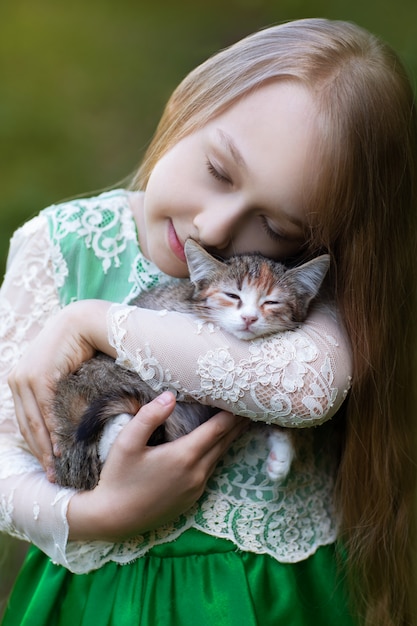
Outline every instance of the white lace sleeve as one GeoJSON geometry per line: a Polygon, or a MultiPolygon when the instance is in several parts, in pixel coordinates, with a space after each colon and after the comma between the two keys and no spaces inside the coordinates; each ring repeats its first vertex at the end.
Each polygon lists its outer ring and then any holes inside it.
{"type": "Polygon", "coordinates": [[[322,305],[315,308],[301,328],[251,342],[241,341],[207,323],[203,323],[190,316],[173,312],[157,312],[114,304],[109,311],[109,341],[117,351],[119,364],[135,371],[155,390],[170,389],[177,393],[179,399],[192,398],[200,402],[223,408],[250,418],[289,427],[306,427],[320,424],[334,415],[348,392],[351,379],[351,352],[345,332],[331,307],[322,305]]]}
{"type": "Polygon", "coordinates": [[[1,401],[0,424],[0,530],[14,536],[34,543],[50,556],[54,562],[66,564],[64,553],[68,534],[66,515],[68,503],[73,491],[60,488],[48,482],[42,469],[27,448],[17,425],[11,393],[7,383],[8,373],[22,354],[30,341],[39,331],[48,317],[58,310],[59,304],[51,263],[51,245],[49,240],[47,223],[44,217],[38,216],[17,231],[12,239],[6,274],[0,293],[0,395],[1,401]]]}

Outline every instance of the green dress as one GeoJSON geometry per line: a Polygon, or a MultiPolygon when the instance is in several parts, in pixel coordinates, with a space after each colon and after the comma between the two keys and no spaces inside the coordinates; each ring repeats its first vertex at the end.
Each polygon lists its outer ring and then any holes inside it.
{"type": "MultiPolygon", "coordinates": [[[[173,538],[154,543],[142,556],[122,563],[110,559],[97,569],[84,573],[76,574],[54,563],[36,547],[31,547],[8,603],[2,626],[132,625],[151,626],[269,626],[282,624],[286,626],[351,626],[355,623],[349,610],[342,563],[343,559],[335,542],[317,546],[309,555],[294,562],[283,562],[259,549],[255,551],[241,549],[235,542],[194,527],[186,529],[173,538]]],[[[71,203],[46,210],[54,254],[60,302],[64,305],[74,300],[95,297],[121,302],[129,301],[140,289],[149,288],[167,278],[138,253],[137,234],[132,238],[132,228],[123,221],[133,219],[126,210],[122,219],[106,208],[102,198],[89,200],[87,205],[71,203]],[[85,280],[87,267],[89,280],[85,280]]],[[[111,192],[104,197],[119,198],[123,192],[111,192]]]]}
{"type": "Polygon", "coordinates": [[[127,565],[121,565],[111,562],[88,574],[76,575],[53,563],[36,548],[31,548],[9,603],[3,626],[197,626],[351,626],[355,623],[349,613],[342,575],[337,572],[335,547],[324,546],[308,559],[295,564],[282,564],[271,557],[237,550],[233,543],[189,529],[175,542],[155,547],[143,557],[127,565]]]}

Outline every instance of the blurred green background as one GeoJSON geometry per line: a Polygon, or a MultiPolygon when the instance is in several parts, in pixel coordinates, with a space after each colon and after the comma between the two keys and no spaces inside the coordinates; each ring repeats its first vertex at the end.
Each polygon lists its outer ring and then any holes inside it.
{"type": "MultiPolygon", "coordinates": [[[[355,21],[385,39],[395,47],[413,75],[417,76],[417,0],[165,0],[132,1],[88,0],[1,0],[0,13],[0,270],[3,275],[9,239],[14,229],[45,206],[72,196],[115,185],[135,169],[152,134],[166,100],[172,90],[186,73],[210,54],[258,28],[290,19],[305,17],[325,17],[355,21]]],[[[0,535],[0,608],[21,557],[21,550],[16,542],[10,542],[0,535]]]]}

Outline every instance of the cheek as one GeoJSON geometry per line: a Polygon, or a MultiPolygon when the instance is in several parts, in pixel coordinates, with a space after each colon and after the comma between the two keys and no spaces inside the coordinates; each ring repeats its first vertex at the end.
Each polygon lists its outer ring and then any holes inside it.
{"type": "Polygon", "coordinates": [[[183,140],[166,152],[157,162],[153,169],[149,178],[146,191],[150,191],[155,198],[161,197],[165,198],[180,193],[184,195],[187,188],[187,180],[190,169],[195,159],[191,159],[187,146],[183,140]]]}
{"type": "Polygon", "coordinates": [[[168,188],[170,189],[172,185],[172,179],[175,180],[174,174],[172,170],[170,152],[159,160],[154,167],[150,175],[145,192],[152,200],[158,202],[159,200],[167,195],[168,188]]]}
{"type": "Polygon", "coordinates": [[[143,208],[144,211],[145,223],[148,228],[152,223],[157,215],[158,207],[160,204],[160,200],[157,194],[154,193],[154,188],[152,184],[148,184],[145,192],[143,208]]]}

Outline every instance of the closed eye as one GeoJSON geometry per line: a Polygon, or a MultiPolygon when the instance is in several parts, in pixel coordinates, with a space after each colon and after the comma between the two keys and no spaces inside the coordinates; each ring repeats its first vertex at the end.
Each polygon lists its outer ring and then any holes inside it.
{"type": "Polygon", "coordinates": [[[280,304],[280,302],[279,301],[275,301],[269,300],[271,301],[265,301],[263,304],[265,305],[276,306],[280,304]]]}
{"type": "Polygon", "coordinates": [[[224,295],[232,299],[240,301],[240,297],[239,295],[235,293],[225,292],[225,294],[224,295]]]}
{"type": "Polygon", "coordinates": [[[286,241],[288,240],[288,236],[284,233],[274,229],[270,226],[268,221],[266,217],[262,216],[260,216],[261,220],[261,223],[264,230],[271,239],[277,241],[282,241],[282,240],[286,241]]]}
{"type": "Polygon", "coordinates": [[[216,167],[213,164],[209,159],[207,159],[206,163],[209,173],[217,180],[228,184],[232,184],[232,182],[230,178],[227,174],[216,167]]]}

